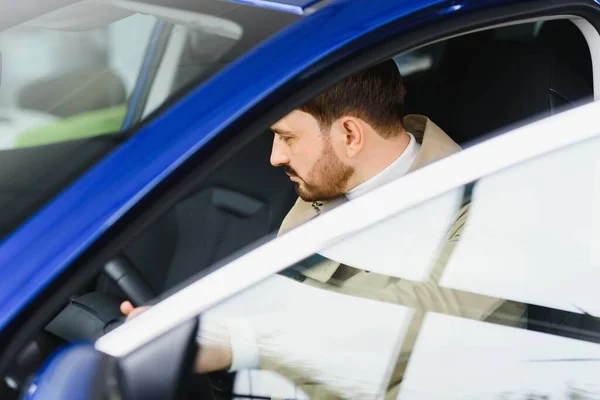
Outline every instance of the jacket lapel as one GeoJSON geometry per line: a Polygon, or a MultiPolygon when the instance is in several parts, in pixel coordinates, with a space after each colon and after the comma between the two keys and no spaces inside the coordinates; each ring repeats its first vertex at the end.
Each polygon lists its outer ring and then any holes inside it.
{"type": "MultiPolygon", "coordinates": [[[[419,115],[407,115],[404,119],[405,129],[414,135],[416,139],[421,145],[418,155],[408,171],[411,172],[417,169],[451,154],[460,151],[460,147],[435,124],[426,117],[419,115]]],[[[282,234],[345,202],[347,198],[343,197],[337,200],[311,203],[298,199],[283,221],[278,234],[282,234]]],[[[323,283],[328,282],[340,266],[339,262],[322,257],[318,262],[314,263],[314,258],[311,258],[312,262],[310,266],[303,267],[298,272],[307,277],[323,283]]]]}
{"type": "Polygon", "coordinates": [[[416,139],[421,145],[420,149],[415,160],[409,169],[410,172],[457,152],[461,150],[460,146],[456,143],[440,128],[434,123],[426,117],[421,115],[407,115],[404,119],[405,129],[414,135],[416,139]]]}

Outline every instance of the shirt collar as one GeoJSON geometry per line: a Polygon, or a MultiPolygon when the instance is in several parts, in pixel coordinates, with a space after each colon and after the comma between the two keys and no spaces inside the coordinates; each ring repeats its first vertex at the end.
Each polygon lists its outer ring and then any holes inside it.
{"type": "Polygon", "coordinates": [[[401,155],[388,166],[380,172],[368,180],[357,186],[344,195],[350,200],[356,198],[379,186],[381,186],[405,175],[409,170],[416,158],[418,154],[420,147],[415,138],[410,132],[407,132],[410,139],[408,145],[401,155]]]}

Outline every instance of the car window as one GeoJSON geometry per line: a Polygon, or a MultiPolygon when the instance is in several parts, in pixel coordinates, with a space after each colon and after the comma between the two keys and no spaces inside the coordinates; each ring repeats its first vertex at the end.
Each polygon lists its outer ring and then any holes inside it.
{"type": "Polygon", "coordinates": [[[592,61],[588,44],[584,36],[572,20],[564,19],[517,24],[479,31],[433,43],[394,57],[403,76],[407,93],[404,108],[406,112],[426,115],[437,124],[459,144],[466,145],[494,132],[500,132],[528,121],[545,117],[561,111],[565,105],[576,104],[589,100],[593,97],[592,61]],[[548,91],[566,93],[567,101],[552,98],[548,91]],[[522,103],[513,101],[515,93],[527,100],[522,103]],[[554,78],[543,81],[546,71],[554,78]],[[488,76],[494,76],[494,81],[489,81],[488,76]],[[495,112],[501,107],[502,113],[495,112]]]}
{"type": "Polygon", "coordinates": [[[316,398],[329,391],[342,398],[376,398],[391,390],[401,399],[444,398],[552,398],[584,393],[592,398],[600,395],[594,371],[600,352],[600,321],[591,316],[600,316],[595,294],[600,281],[598,229],[600,174],[596,155],[600,148],[600,139],[591,139],[484,177],[475,183],[447,193],[354,234],[308,258],[270,278],[202,314],[203,335],[209,335],[218,326],[228,328],[232,338],[242,340],[232,347],[243,353],[249,337],[242,334],[250,328],[260,363],[237,375],[234,392],[243,395],[294,398],[316,398]],[[498,374],[480,370],[482,363],[504,371],[498,374]],[[413,251],[426,253],[422,259],[415,258],[413,251]]]}
{"type": "MultiPolygon", "coordinates": [[[[422,302],[427,302],[412,285],[413,281],[420,282],[426,295],[432,276],[439,274],[439,259],[445,257],[444,245],[448,232],[456,230],[457,221],[462,224],[464,211],[462,205],[463,189],[459,188],[355,234],[307,258],[276,275],[204,313],[201,318],[203,328],[202,337],[209,336],[217,326],[231,330],[233,338],[250,328],[255,334],[261,350],[270,355],[260,359],[267,372],[245,370],[238,376],[233,389],[234,394],[291,398],[316,398],[329,392],[341,398],[377,398],[384,393],[394,372],[392,367],[400,354],[403,338],[415,339],[415,331],[408,328],[422,302]],[[399,290],[406,292],[407,298],[402,300],[392,287],[404,281],[412,282],[399,290]]],[[[244,351],[244,342],[234,345],[244,351]]]]}
{"type": "Polygon", "coordinates": [[[276,11],[215,1],[192,2],[183,8],[174,8],[137,2],[84,1],[54,11],[0,32],[3,68],[0,96],[0,202],[5,210],[0,217],[0,238],[11,232],[64,188],[130,136],[164,104],[174,100],[205,80],[271,35],[297,20],[299,16],[276,11]]]}
{"type": "MultiPolygon", "coordinates": [[[[595,104],[572,111],[571,116],[587,126],[582,137],[592,137],[573,144],[561,133],[573,120],[556,118],[523,128],[479,146],[501,150],[521,134],[526,136],[521,144],[538,138],[559,139],[568,145],[529,159],[531,152],[519,151],[526,161],[477,178],[357,231],[344,210],[360,210],[360,218],[379,214],[382,204],[396,204],[406,199],[406,187],[434,171],[444,178],[455,157],[413,174],[329,211],[329,217],[318,216],[300,228],[330,229],[335,226],[343,231],[335,240],[318,242],[319,250],[201,313],[200,349],[222,342],[232,347],[234,373],[209,376],[225,398],[372,398],[425,399],[434,397],[498,399],[596,398],[600,395],[594,367],[600,355],[600,312],[594,299],[598,282],[598,170],[596,156],[600,142],[593,125],[587,123],[595,104]],[[501,374],[492,373],[481,367],[493,365],[501,374]],[[218,386],[230,379],[231,387],[218,386]]],[[[154,318],[166,318],[175,303],[181,306],[195,300],[208,305],[209,297],[232,289],[203,282],[218,282],[218,276],[242,275],[249,281],[265,271],[258,262],[292,257],[274,240],[179,291],[180,299],[170,298],[156,306],[154,318]]],[[[297,229],[281,235],[279,243],[292,236],[295,245],[286,248],[295,251],[313,242],[308,229],[297,229]]],[[[109,351],[104,337],[98,342],[102,350],[118,356],[125,345],[122,337],[109,351]]],[[[475,161],[481,156],[475,147],[453,156],[475,161]]]]}
{"type": "Polygon", "coordinates": [[[119,131],[127,110],[127,102],[131,98],[157,18],[149,15],[131,15],[102,27],[86,30],[72,31],[39,27],[32,21],[0,33],[0,39],[3,49],[3,76],[1,101],[4,115],[6,119],[0,136],[4,149],[39,145],[106,133],[119,131]]]}
{"type": "Polygon", "coordinates": [[[447,274],[441,284],[472,292],[488,294],[573,312],[585,311],[594,315],[600,315],[600,306],[594,299],[595,286],[598,282],[600,267],[600,165],[597,155],[600,141],[594,140],[537,159],[481,179],[473,189],[473,203],[470,210],[469,229],[464,232],[462,245],[457,250],[448,266],[447,274]],[[485,273],[477,267],[486,264],[485,273]]]}
{"type": "MultiPolygon", "coordinates": [[[[445,39],[409,52],[402,53],[394,58],[403,77],[415,76],[408,79],[420,79],[422,76],[434,74],[440,68],[445,68],[449,58],[464,58],[465,62],[475,53],[481,50],[474,46],[464,48],[456,50],[454,43],[461,40],[449,39],[445,39]],[[451,45],[447,44],[453,42],[451,45]]],[[[531,23],[517,24],[493,29],[487,31],[487,35],[491,36],[496,41],[510,40],[524,42],[533,42],[539,33],[544,22],[535,22],[531,23]]],[[[467,34],[464,38],[469,37],[467,34]]]]}
{"type": "Polygon", "coordinates": [[[201,76],[205,79],[235,58],[232,49],[246,35],[254,35],[253,40],[244,42],[244,48],[248,49],[268,35],[286,25],[290,17],[273,22],[271,26],[258,28],[228,17],[227,11],[218,16],[202,12],[202,5],[195,10],[181,10],[160,6],[137,3],[82,2],[49,13],[0,33],[0,43],[3,49],[3,78],[0,102],[4,116],[0,136],[0,149],[38,145],[115,132],[126,129],[139,122],[142,115],[147,116],[180,89],[201,76]],[[159,98],[154,94],[150,107],[145,107],[150,90],[160,85],[162,92],[159,98]],[[179,51],[174,53],[170,47],[177,46],[173,42],[181,43],[179,51]]]}

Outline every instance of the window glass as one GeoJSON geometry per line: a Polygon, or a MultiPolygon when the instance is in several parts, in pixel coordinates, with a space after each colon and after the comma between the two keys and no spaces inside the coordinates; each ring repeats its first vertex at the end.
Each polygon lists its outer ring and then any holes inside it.
{"type": "Polygon", "coordinates": [[[577,26],[569,19],[557,19],[540,24],[535,22],[505,26],[454,37],[403,54],[395,58],[404,77],[406,92],[404,111],[408,114],[425,114],[459,144],[466,145],[515,126],[561,112],[567,107],[589,101],[593,98],[592,65],[588,43],[577,26]],[[416,73],[409,60],[419,59],[425,55],[433,61],[416,73]],[[514,103],[515,94],[527,101],[514,103]],[[557,92],[565,98],[554,97],[557,92]],[[488,76],[495,76],[491,82],[488,76]],[[545,76],[553,76],[549,81],[545,76]],[[498,113],[500,107],[504,112],[498,113]]]}
{"type": "MultiPolygon", "coordinates": [[[[5,149],[37,145],[114,132],[127,128],[139,120],[135,110],[146,102],[147,92],[154,84],[155,72],[160,64],[174,26],[184,30],[184,39],[190,42],[186,49],[187,62],[203,65],[194,72],[196,77],[216,63],[242,36],[243,28],[230,20],[197,13],[183,12],[162,7],[143,7],[139,11],[135,7],[101,6],[85,2],[53,12],[0,33],[4,63],[3,90],[0,98],[7,120],[0,135],[5,149]],[[101,16],[82,15],[84,11],[101,16]]],[[[161,102],[154,102],[155,109],[174,91],[172,82],[178,73],[178,68],[173,68],[159,76],[169,85],[161,102]]],[[[181,57],[174,60],[178,66],[182,61],[181,57]]]]}
{"type": "Polygon", "coordinates": [[[426,280],[431,270],[437,249],[443,238],[454,221],[456,211],[459,207],[462,200],[462,190],[454,190],[421,205],[409,213],[400,214],[390,218],[383,223],[378,224],[367,231],[357,233],[349,238],[322,251],[321,255],[326,258],[352,267],[395,277],[419,281],[426,280]],[[402,254],[402,263],[398,265],[396,254],[402,254]],[[402,227],[415,227],[409,232],[403,231],[402,227]]]}
{"type": "MultiPolygon", "coordinates": [[[[243,339],[245,330],[252,330],[261,352],[270,354],[262,359],[270,371],[278,375],[279,381],[296,383],[296,390],[310,396],[316,395],[313,391],[332,391],[345,398],[353,392],[364,399],[374,399],[386,385],[399,350],[399,338],[403,336],[412,315],[411,309],[393,304],[327,291],[304,284],[277,274],[250,290],[237,296],[208,312],[202,316],[203,336],[209,336],[215,327],[223,326],[241,341],[235,341],[236,348],[243,352],[254,352],[243,339]],[[306,383],[316,380],[319,384],[306,383]]],[[[290,385],[267,386],[273,379],[265,380],[260,373],[253,373],[249,382],[242,380],[233,387],[236,395],[272,396],[290,396],[290,385]],[[249,393],[241,392],[249,388],[253,391],[249,393]]],[[[240,352],[233,357],[244,357],[240,352]]]]}
{"type": "Polygon", "coordinates": [[[6,121],[0,134],[3,149],[33,146],[118,131],[127,112],[127,103],[131,96],[138,77],[152,30],[157,21],[152,15],[129,15],[105,26],[90,29],[73,31],[61,27],[47,28],[37,26],[40,21],[33,21],[0,33],[0,41],[3,51],[3,79],[0,100],[6,121]]]}
{"type": "Polygon", "coordinates": [[[482,323],[441,314],[430,313],[426,317],[402,384],[398,398],[404,400],[440,398],[446,399],[537,400],[560,399],[577,399],[594,400],[600,398],[600,387],[597,380],[597,364],[600,357],[600,345],[593,343],[498,325],[482,323]]]}
{"type": "Polygon", "coordinates": [[[464,222],[465,210],[462,206],[464,188],[459,188],[352,235],[221,304],[202,314],[202,337],[210,337],[216,328],[230,331],[238,360],[253,359],[248,355],[258,351],[266,374],[256,370],[259,365],[242,365],[249,369],[238,376],[233,390],[238,395],[298,397],[318,398],[326,393],[347,398],[375,399],[387,391],[391,381],[396,385],[402,373],[395,366],[400,356],[405,366],[425,311],[444,311],[476,318],[496,307],[497,300],[484,298],[478,305],[479,296],[454,295],[451,290],[439,290],[436,282],[445,266],[449,250],[459,236],[464,222]],[[256,349],[246,342],[248,330],[256,340],[256,349]]]}
{"type": "Polygon", "coordinates": [[[600,150],[600,139],[594,139],[530,161],[481,179],[474,189],[468,224],[442,281],[442,285],[493,296],[497,296],[574,312],[585,310],[595,315],[600,315],[600,306],[597,301],[596,288],[600,283],[600,164],[597,155],[600,150]]]}
{"type": "Polygon", "coordinates": [[[0,32],[3,68],[0,96],[0,202],[4,211],[0,217],[0,238],[11,232],[49,200],[128,137],[136,126],[167,101],[207,79],[251,48],[300,17],[276,11],[218,1],[207,0],[188,4],[184,10],[135,2],[107,2],[81,1],[0,32]]]}
{"type": "Polygon", "coordinates": [[[218,328],[228,332],[236,367],[243,367],[234,385],[234,393],[243,396],[281,396],[287,398],[372,398],[425,399],[429,398],[540,399],[580,395],[590,399],[600,396],[594,372],[600,350],[600,313],[595,294],[600,281],[598,250],[600,171],[596,156],[600,139],[592,139],[522,163],[445,194],[353,234],[202,314],[201,342],[218,328]],[[410,251],[428,251],[427,257],[416,259],[410,251]],[[494,365],[494,374],[481,365],[494,365]]]}
{"type": "Polygon", "coordinates": [[[0,127],[0,149],[38,145],[115,132],[128,128],[149,114],[180,89],[201,78],[206,79],[241,54],[296,19],[283,13],[252,8],[245,18],[238,14],[250,7],[220,5],[210,0],[185,10],[133,2],[101,2],[83,1],[51,12],[0,33],[3,56],[2,90],[0,94],[0,111],[3,117],[0,127]],[[269,18],[269,24],[260,24],[261,19],[269,18]]]}
{"type": "Polygon", "coordinates": [[[444,73],[446,68],[461,68],[460,75],[468,67],[468,60],[482,50],[479,43],[475,41],[470,42],[468,37],[485,36],[496,42],[505,41],[533,42],[541,27],[544,22],[537,22],[506,26],[486,31],[486,33],[477,33],[456,38],[443,40],[399,55],[394,58],[402,75],[410,79],[424,75],[432,75],[438,72],[444,73]],[[463,39],[468,39],[465,43],[463,39]]]}

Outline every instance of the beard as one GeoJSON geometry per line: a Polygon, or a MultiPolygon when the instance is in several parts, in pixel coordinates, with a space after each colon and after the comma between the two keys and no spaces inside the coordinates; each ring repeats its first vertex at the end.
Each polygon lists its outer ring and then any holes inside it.
{"type": "Polygon", "coordinates": [[[308,174],[307,179],[300,178],[298,174],[290,167],[286,165],[285,169],[288,174],[299,178],[302,182],[294,182],[296,191],[298,195],[302,200],[307,202],[326,201],[334,199],[343,195],[347,186],[347,183],[354,173],[354,168],[344,164],[337,156],[334,152],[330,141],[326,140],[324,148],[320,158],[315,164],[308,174]]]}

